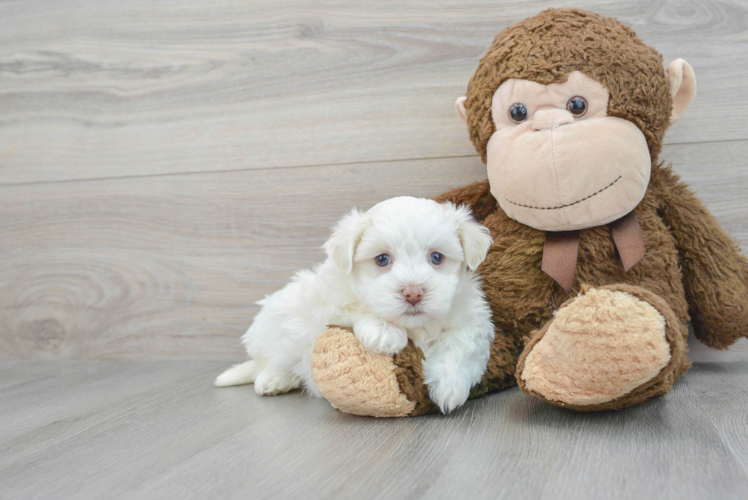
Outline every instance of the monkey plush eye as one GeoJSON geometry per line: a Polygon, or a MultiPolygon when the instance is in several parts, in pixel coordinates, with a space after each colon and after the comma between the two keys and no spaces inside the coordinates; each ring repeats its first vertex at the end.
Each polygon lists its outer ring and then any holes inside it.
{"type": "Polygon", "coordinates": [[[430,254],[430,259],[431,263],[437,266],[441,265],[443,263],[444,259],[444,255],[438,252],[434,252],[430,254]]]}
{"type": "Polygon", "coordinates": [[[387,254],[381,254],[377,256],[376,255],[375,260],[376,264],[380,267],[384,267],[388,266],[391,262],[391,257],[387,254]]]}
{"type": "Polygon", "coordinates": [[[528,115],[527,109],[525,105],[521,103],[515,103],[510,107],[509,114],[511,120],[516,123],[520,123],[526,120],[528,115]]]}
{"type": "Polygon", "coordinates": [[[586,113],[587,109],[587,102],[585,98],[580,96],[575,96],[570,99],[567,104],[567,110],[571,113],[577,117],[581,117],[586,113]]]}

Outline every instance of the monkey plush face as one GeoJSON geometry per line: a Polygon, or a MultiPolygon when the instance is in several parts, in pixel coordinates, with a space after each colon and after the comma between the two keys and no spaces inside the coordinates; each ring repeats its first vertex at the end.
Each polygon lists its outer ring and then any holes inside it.
{"type": "Polygon", "coordinates": [[[526,80],[511,79],[504,82],[493,95],[491,112],[495,130],[487,145],[487,171],[492,193],[508,216],[533,228],[553,231],[572,230],[606,224],[626,215],[642,200],[649,181],[651,160],[645,137],[631,121],[607,115],[609,92],[602,85],[579,71],[570,74],[566,82],[546,85],[526,80]]]}
{"type": "Polygon", "coordinates": [[[502,31],[484,56],[468,88],[467,96],[457,100],[457,110],[468,126],[472,140],[485,162],[492,194],[509,217],[536,229],[550,231],[569,231],[607,224],[625,216],[637,206],[645,194],[668,125],[678,119],[690,104],[695,92],[695,79],[691,67],[680,58],[664,69],[660,53],[645,44],[629,29],[616,20],[577,9],[550,9],[502,31]]]}

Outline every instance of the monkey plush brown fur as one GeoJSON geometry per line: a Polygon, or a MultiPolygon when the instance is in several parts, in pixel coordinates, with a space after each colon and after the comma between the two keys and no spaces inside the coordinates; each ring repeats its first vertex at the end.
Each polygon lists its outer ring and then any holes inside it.
{"type": "MultiPolygon", "coordinates": [[[[699,340],[712,348],[725,349],[748,331],[748,266],[733,242],[699,200],[659,158],[665,130],[690,104],[694,88],[692,69],[683,61],[664,70],[662,56],[617,20],[577,9],[550,9],[501,31],[481,61],[462,101],[458,100],[476,149],[488,166],[489,180],[446,192],[437,199],[471,206],[475,217],[489,228],[495,241],[480,269],[497,331],[484,380],[472,389],[471,398],[518,384],[525,393],[556,405],[581,410],[620,409],[668,392],[677,378],[688,370],[686,338],[689,319],[699,340]],[[496,124],[506,116],[504,108],[496,110],[500,88],[505,83],[540,92],[572,80],[574,72],[608,92],[607,108],[600,111],[597,123],[639,129],[651,174],[632,206],[646,250],[641,259],[626,271],[622,265],[623,253],[606,221],[592,225],[571,221],[578,233],[578,250],[573,284],[568,291],[543,270],[545,235],[560,225],[537,228],[553,210],[584,204],[592,196],[608,204],[616,189],[604,188],[570,204],[542,207],[543,200],[517,204],[495,186],[506,177],[506,163],[492,163],[491,143],[503,133],[520,134],[519,119],[500,130],[496,124]],[[536,227],[518,221],[526,212],[536,227]],[[517,216],[506,215],[510,203],[517,216]]],[[[411,343],[396,356],[367,354],[351,332],[333,326],[318,339],[312,361],[315,380],[320,391],[335,407],[352,413],[375,416],[411,416],[434,411],[423,376],[421,352],[411,343]]],[[[552,133],[574,127],[575,118],[556,109],[552,133]]],[[[537,138],[543,133],[537,123],[526,137],[537,138]]],[[[589,149],[608,138],[589,136],[589,149]]],[[[563,169],[553,156],[554,172],[563,169]]],[[[555,156],[565,151],[556,142],[555,156]]],[[[528,105],[525,113],[540,114],[528,105]]]]}

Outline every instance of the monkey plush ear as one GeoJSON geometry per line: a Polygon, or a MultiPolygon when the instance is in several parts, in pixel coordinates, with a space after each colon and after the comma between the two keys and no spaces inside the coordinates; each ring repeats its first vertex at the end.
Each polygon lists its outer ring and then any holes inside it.
{"type": "Polygon", "coordinates": [[[694,98],[696,90],[696,84],[695,75],[693,70],[689,63],[684,60],[679,58],[670,63],[666,70],[670,91],[673,98],[673,106],[671,118],[671,123],[674,123],[682,117],[692,102],[694,98]]]}
{"type": "Polygon", "coordinates": [[[329,257],[336,265],[340,270],[346,274],[350,274],[352,270],[355,251],[358,244],[369,224],[369,218],[365,213],[354,209],[339,222],[334,230],[332,235],[323,246],[323,248],[329,257]]]}
{"type": "Polygon", "coordinates": [[[465,106],[466,96],[461,96],[456,100],[455,105],[457,113],[466,125],[467,123],[467,119],[466,110],[465,106]]]}

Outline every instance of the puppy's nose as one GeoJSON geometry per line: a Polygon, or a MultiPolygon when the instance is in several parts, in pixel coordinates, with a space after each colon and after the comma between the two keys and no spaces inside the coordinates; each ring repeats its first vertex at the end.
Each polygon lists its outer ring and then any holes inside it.
{"type": "Polygon", "coordinates": [[[418,304],[422,299],[424,292],[423,288],[419,286],[413,285],[408,285],[402,290],[402,294],[407,302],[412,305],[418,304]]]}

